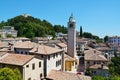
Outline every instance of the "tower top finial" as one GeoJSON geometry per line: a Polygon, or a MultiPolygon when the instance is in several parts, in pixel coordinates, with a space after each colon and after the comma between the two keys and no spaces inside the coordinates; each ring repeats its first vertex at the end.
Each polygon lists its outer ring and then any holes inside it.
{"type": "Polygon", "coordinates": [[[69,19],[69,22],[75,22],[75,20],[72,12],[71,15],[69,19]]]}

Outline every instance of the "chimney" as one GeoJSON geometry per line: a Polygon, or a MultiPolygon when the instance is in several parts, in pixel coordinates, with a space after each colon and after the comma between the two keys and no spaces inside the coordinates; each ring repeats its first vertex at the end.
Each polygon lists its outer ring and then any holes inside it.
{"type": "Polygon", "coordinates": [[[35,52],[39,52],[39,47],[37,47],[35,52]]]}

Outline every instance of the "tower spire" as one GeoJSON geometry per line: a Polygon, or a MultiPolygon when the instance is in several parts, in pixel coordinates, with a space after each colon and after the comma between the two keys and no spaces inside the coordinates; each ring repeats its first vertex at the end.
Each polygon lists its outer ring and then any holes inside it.
{"type": "Polygon", "coordinates": [[[75,20],[72,12],[71,15],[69,19],[69,22],[75,22],[75,20]]]}

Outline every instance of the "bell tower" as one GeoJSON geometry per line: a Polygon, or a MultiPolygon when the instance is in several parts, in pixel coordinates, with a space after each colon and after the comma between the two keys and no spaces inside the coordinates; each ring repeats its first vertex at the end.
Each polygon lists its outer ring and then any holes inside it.
{"type": "Polygon", "coordinates": [[[76,23],[74,19],[73,14],[71,14],[71,15],[68,22],[68,39],[67,46],[68,44],[67,49],[67,51],[68,55],[69,55],[74,58],[76,53],[76,23]]]}

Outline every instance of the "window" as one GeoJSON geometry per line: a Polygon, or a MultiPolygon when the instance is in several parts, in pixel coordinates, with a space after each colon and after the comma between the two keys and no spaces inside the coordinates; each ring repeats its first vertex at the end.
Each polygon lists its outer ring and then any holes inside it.
{"type": "Polygon", "coordinates": [[[58,65],[58,61],[56,61],[56,68],[58,65]]]}
{"type": "Polygon", "coordinates": [[[60,63],[61,66],[61,60],[59,61],[60,63]]]}
{"type": "Polygon", "coordinates": [[[70,24],[70,28],[73,27],[73,24],[70,24]]]}
{"type": "Polygon", "coordinates": [[[89,62],[88,60],[87,64],[91,63],[89,62]]]}
{"type": "Polygon", "coordinates": [[[27,69],[29,66],[30,65],[26,65],[27,69]]]}
{"type": "Polygon", "coordinates": [[[23,52],[20,53],[23,54],[23,52]]]}
{"type": "Polygon", "coordinates": [[[43,55],[41,55],[41,58],[43,58],[43,55]]]}
{"type": "Polygon", "coordinates": [[[48,55],[48,60],[50,60],[50,55],[48,55]]]}
{"type": "Polygon", "coordinates": [[[33,63],[32,66],[32,70],[36,69],[35,68],[35,63],[33,63]]]}
{"type": "Polygon", "coordinates": [[[27,55],[27,52],[24,53],[27,55]]]}
{"type": "Polygon", "coordinates": [[[31,80],[31,78],[28,78],[28,80],[31,80]]]}
{"type": "Polygon", "coordinates": [[[58,57],[58,53],[56,53],[56,57],[58,57]]]}
{"type": "Polygon", "coordinates": [[[40,79],[42,76],[42,72],[40,75],[40,79]]]}
{"type": "Polygon", "coordinates": [[[39,62],[39,69],[41,66],[41,62],[39,62]]]}
{"type": "Polygon", "coordinates": [[[55,58],[55,54],[53,54],[53,58],[55,58]]]}

